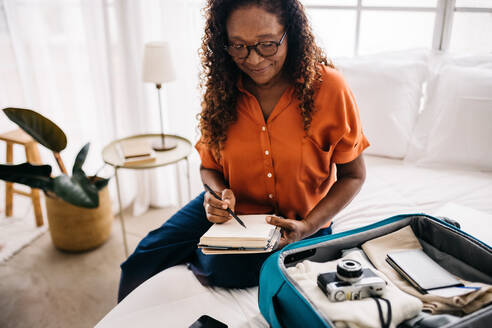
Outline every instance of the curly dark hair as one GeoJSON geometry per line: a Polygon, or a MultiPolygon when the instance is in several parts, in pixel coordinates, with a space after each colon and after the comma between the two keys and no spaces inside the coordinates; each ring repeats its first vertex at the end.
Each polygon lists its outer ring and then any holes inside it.
{"type": "Polygon", "coordinates": [[[303,118],[304,129],[307,133],[310,126],[314,109],[314,94],[321,80],[320,63],[334,67],[326,58],[323,52],[315,43],[313,34],[302,4],[297,0],[209,0],[205,10],[206,24],[200,52],[202,68],[200,79],[200,84],[204,92],[202,103],[202,110],[199,116],[202,139],[207,144],[218,154],[225,141],[228,128],[237,118],[236,106],[239,93],[236,83],[241,72],[225,49],[228,42],[226,27],[226,22],[230,14],[236,9],[254,5],[259,7],[277,16],[279,23],[287,29],[288,50],[283,69],[295,87],[295,94],[300,102],[300,111],[303,118]]]}

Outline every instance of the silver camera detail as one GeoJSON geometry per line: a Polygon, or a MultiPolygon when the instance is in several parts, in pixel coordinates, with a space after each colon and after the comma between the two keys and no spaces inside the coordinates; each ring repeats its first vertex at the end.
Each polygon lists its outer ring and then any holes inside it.
{"type": "Polygon", "coordinates": [[[354,260],[344,259],[337,264],[337,271],[319,274],[317,281],[318,285],[324,292],[332,302],[339,302],[347,300],[357,300],[372,296],[379,296],[383,294],[386,287],[386,282],[371,270],[367,268],[363,268],[359,262],[354,260]]]}

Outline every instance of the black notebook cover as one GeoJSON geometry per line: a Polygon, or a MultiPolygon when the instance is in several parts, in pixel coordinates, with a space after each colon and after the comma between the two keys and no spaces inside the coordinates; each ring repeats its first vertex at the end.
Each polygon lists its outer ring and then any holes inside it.
{"type": "Polygon", "coordinates": [[[428,290],[435,289],[458,286],[464,286],[457,279],[433,260],[422,250],[407,250],[403,251],[388,252],[386,261],[398,272],[417,289],[422,293],[426,294],[428,290]]]}

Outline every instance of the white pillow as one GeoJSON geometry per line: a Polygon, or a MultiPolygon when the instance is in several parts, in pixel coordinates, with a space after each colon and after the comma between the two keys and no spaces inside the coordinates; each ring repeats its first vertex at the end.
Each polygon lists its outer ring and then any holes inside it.
{"type": "MultiPolygon", "coordinates": [[[[413,48],[411,49],[401,50],[380,52],[353,57],[350,58],[361,60],[373,60],[383,61],[391,60],[416,61],[421,61],[426,62],[434,54],[430,50],[423,48],[413,48]]],[[[343,57],[340,58],[343,59],[343,57]]]]}
{"type": "Polygon", "coordinates": [[[364,58],[341,59],[334,62],[335,66],[341,71],[354,94],[360,113],[363,130],[371,145],[365,152],[369,154],[395,158],[402,158],[406,155],[410,139],[418,113],[422,96],[422,87],[427,75],[428,69],[426,62],[419,59],[384,58],[384,56],[372,56],[364,58]]]}
{"type": "Polygon", "coordinates": [[[432,51],[428,57],[429,61],[429,65],[431,69],[432,74],[438,74],[443,67],[451,65],[463,67],[473,67],[492,68],[492,55],[485,54],[479,55],[458,55],[446,53],[439,51],[432,51]]]}
{"type": "Polygon", "coordinates": [[[482,65],[476,67],[462,66],[447,64],[435,75],[429,83],[427,97],[422,114],[419,118],[406,160],[413,161],[422,166],[441,166],[488,170],[492,170],[492,69],[482,65]]]}
{"type": "Polygon", "coordinates": [[[448,55],[443,58],[444,62],[450,65],[454,64],[455,65],[460,66],[475,67],[492,68],[492,54],[483,54],[481,55],[474,55],[462,56],[448,55]]]}

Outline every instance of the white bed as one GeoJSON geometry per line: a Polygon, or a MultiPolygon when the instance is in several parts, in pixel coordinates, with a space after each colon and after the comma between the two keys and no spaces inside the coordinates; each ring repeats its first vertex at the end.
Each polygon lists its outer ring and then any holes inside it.
{"type": "MultiPolygon", "coordinates": [[[[424,212],[434,214],[453,208],[461,209],[461,213],[455,217],[463,226],[465,230],[492,245],[492,173],[462,170],[437,170],[406,165],[402,160],[398,160],[366,156],[367,172],[366,182],[356,199],[335,218],[333,229],[335,233],[372,223],[396,214],[424,212]],[[475,216],[465,217],[476,212],[481,213],[482,217],[478,223],[488,227],[488,231],[473,225],[467,225],[467,219],[473,220],[475,216]]],[[[128,296],[99,322],[97,328],[112,327],[188,327],[203,314],[207,314],[225,323],[230,327],[269,327],[260,314],[257,303],[257,288],[238,290],[202,287],[185,265],[181,265],[164,271],[147,281],[128,296]]]]}
{"type": "MultiPolygon", "coordinates": [[[[364,153],[377,156],[366,156],[367,176],[364,186],[354,201],[335,217],[333,229],[335,233],[366,225],[397,214],[410,213],[424,213],[448,216],[460,222],[463,230],[492,245],[492,150],[490,146],[492,135],[492,56],[460,58],[435,58],[424,53],[410,53],[382,55],[335,63],[347,80],[357,99],[365,133],[372,145],[364,153]],[[423,91],[426,84],[425,98],[423,91]]],[[[225,323],[230,327],[269,327],[259,312],[257,302],[257,288],[234,290],[202,287],[186,266],[178,266],[162,272],[141,285],[103,318],[96,327],[132,327],[136,326],[187,327],[204,313],[225,323]]]]}

